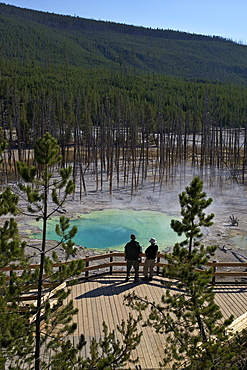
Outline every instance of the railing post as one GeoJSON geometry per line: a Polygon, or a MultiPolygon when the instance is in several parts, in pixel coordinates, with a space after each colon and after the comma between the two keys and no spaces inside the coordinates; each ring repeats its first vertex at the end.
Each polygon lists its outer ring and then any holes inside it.
{"type": "MultiPolygon", "coordinates": [[[[157,263],[160,263],[160,259],[159,254],[161,252],[158,252],[157,257],[157,263]]],[[[160,271],[160,269],[158,265],[157,267],[157,275],[159,275],[160,271]]]]}
{"type": "MultiPolygon", "coordinates": [[[[113,270],[111,265],[110,267],[110,275],[112,275],[113,270]]],[[[110,256],[110,263],[113,262],[113,258],[114,257],[110,256]]],[[[110,251],[110,253],[113,253],[113,251],[110,251]]]]}
{"type": "MultiPolygon", "coordinates": [[[[216,280],[216,276],[214,274],[212,277],[212,285],[215,285],[216,280]]],[[[215,273],[217,269],[217,267],[215,266],[213,266],[213,273],[215,273]]],[[[214,259],[213,263],[217,263],[219,261],[215,260],[214,259]]]]}
{"type": "MultiPolygon", "coordinates": [[[[85,273],[85,277],[88,277],[89,275],[89,271],[86,271],[85,273]]],[[[89,261],[86,261],[86,267],[89,267],[89,261]]],[[[87,259],[89,256],[86,256],[87,259]]]]}

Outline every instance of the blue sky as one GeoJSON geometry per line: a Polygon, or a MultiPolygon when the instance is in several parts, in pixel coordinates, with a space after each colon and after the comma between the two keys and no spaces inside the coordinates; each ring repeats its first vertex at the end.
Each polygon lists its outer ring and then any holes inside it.
{"type": "Polygon", "coordinates": [[[207,35],[215,35],[231,39],[234,41],[247,44],[247,24],[246,20],[247,8],[247,0],[13,0],[5,4],[15,5],[15,6],[59,14],[77,16],[91,19],[109,21],[147,27],[177,30],[192,33],[207,35]]]}

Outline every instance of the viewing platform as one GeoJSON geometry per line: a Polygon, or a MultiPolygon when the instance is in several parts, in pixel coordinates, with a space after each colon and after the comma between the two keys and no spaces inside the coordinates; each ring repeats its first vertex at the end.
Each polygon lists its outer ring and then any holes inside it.
{"type": "MultiPolygon", "coordinates": [[[[140,279],[139,283],[133,283],[133,277],[127,282],[125,282],[125,273],[92,277],[81,282],[71,287],[71,295],[67,298],[73,300],[74,306],[79,309],[78,314],[74,316],[74,320],[77,324],[77,330],[74,334],[73,340],[76,345],[80,334],[84,334],[87,344],[83,349],[83,356],[89,356],[89,343],[92,338],[99,340],[103,334],[102,329],[103,320],[107,324],[109,331],[113,330],[117,333],[117,325],[120,325],[122,320],[127,320],[129,313],[136,317],[137,313],[124,304],[124,296],[134,291],[139,296],[144,297],[157,303],[161,303],[161,296],[165,293],[166,287],[161,282],[167,280],[163,277],[155,276],[151,282],[145,282],[140,279]]],[[[142,322],[139,323],[138,331],[143,331],[141,342],[133,353],[133,358],[139,357],[139,364],[142,370],[149,369],[157,369],[164,356],[165,340],[164,336],[157,334],[153,328],[147,326],[142,328],[142,322]]],[[[247,312],[247,285],[219,285],[215,286],[215,301],[220,307],[224,318],[228,318],[232,313],[236,319],[247,312]]],[[[238,330],[247,323],[246,317],[244,315],[243,322],[238,325],[238,330]]],[[[147,312],[143,311],[143,319],[147,318],[147,312]]],[[[130,365],[131,369],[135,369],[135,365],[130,365]]]]}
{"type": "MultiPolygon", "coordinates": [[[[89,356],[90,341],[94,338],[98,341],[103,335],[103,321],[107,324],[109,332],[113,330],[119,340],[122,336],[118,333],[117,326],[121,324],[122,320],[126,321],[130,312],[135,319],[138,313],[125,304],[124,297],[132,292],[143,298],[146,298],[152,302],[159,303],[166,290],[166,283],[168,279],[161,274],[163,268],[166,264],[163,254],[158,254],[153,281],[142,281],[143,257],[140,266],[139,282],[135,284],[133,271],[130,280],[126,283],[126,264],[123,252],[113,252],[84,258],[85,268],[77,283],[69,288],[72,290],[65,303],[72,299],[75,307],[79,310],[72,320],[77,323],[77,329],[71,338],[74,344],[78,343],[80,335],[84,334],[87,342],[82,351],[82,356],[89,356]]],[[[220,307],[224,319],[234,314],[234,321],[231,327],[235,332],[247,327],[247,263],[241,262],[209,262],[207,266],[213,266],[214,272],[212,282],[215,294],[215,301],[220,307]]],[[[133,353],[132,358],[140,357],[138,362],[142,370],[149,369],[157,369],[164,356],[165,340],[164,335],[157,334],[153,328],[147,326],[143,328],[142,321],[138,323],[138,330],[143,332],[141,342],[133,353]]],[[[57,289],[50,290],[45,284],[43,295],[44,302],[48,299],[51,303],[57,289]]],[[[33,286],[32,294],[27,297],[23,293],[23,305],[27,305],[30,299],[37,300],[37,287],[33,286]]],[[[11,267],[2,268],[8,276],[13,272],[11,267]]],[[[143,320],[147,319],[148,311],[143,311],[143,320]]],[[[56,263],[53,267],[60,268],[62,263],[56,263]]],[[[130,369],[139,369],[130,364],[130,369]]],[[[30,265],[30,269],[38,266],[30,265]]],[[[23,269],[19,266],[17,270],[23,269]]]]}
{"type": "MultiPolygon", "coordinates": [[[[76,345],[80,334],[84,333],[87,344],[83,349],[83,356],[89,356],[89,343],[92,338],[99,340],[102,335],[102,324],[104,320],[110,331],[114,330],[117,335],[117,325],[120,325],[122,320],[126,321],[130,312],[135,318],[138,314],[125,304],[124,299],[125,295],[134,292],[139,296],[144,297],[153,302],[160,303],[162,295],[165,294],[166,286],[166,278],[157,274],[157,272],[161,272],[164,264],[162,253],[159,256],[156,265],[156,274],[153,279],[151,282],[142,281],[142,263],[140,269],[140,279],[138,283],[134,283],[134,273],[128,282],[125,282],[125,269],[126,263],[123,257],[123,253],[114,253],[101,256],[104,260],[104,264],[99,264],[100,256],[89,257],[86,261],[87,266],[84,273],[87,277],[71,288],[71,294],[68,298],[68,300],[72,299],[75,307],[79,309],[78,313],[74,318],[74,322],[77,322],[77,330],[74,334],[73,340],[76,345]],[[96,273],[95,277],[91,273],[96,273]]],[[[232,326],[233,330],[240,330],[247,326],[247,320],[246,316],[247,308],[247,281],[245,281],[246,269],[247,264],[235,263],[217,263],[214,267],[215,271],[215,275],[213,279],[215,284],[215,301],[220,306],[224,319],[233,314],[236,320],[232,326]],[[230,279],[241,278],[245,279],[240,283],[235,281],[231,282],[230,279]],[[225,266],[228,271],[222,271],[225,266]],[[225,282],[219,282],[223,278],[225,282]]],[[[141,342],[133,353],[133,358],[139,357],[139,364],[142,370],[149,369],[157,369],[164,356],[165,340],[164,336],[157,334],[153,328],[147,326],[143,327],[140,321],[138,330],[143,332],[141,342]]],[[[144,310],[143,315],[144,321],[148,313],[144,310]]],[[[130,365],[130,368],[136,369],[134,365],[130,365]]]]}

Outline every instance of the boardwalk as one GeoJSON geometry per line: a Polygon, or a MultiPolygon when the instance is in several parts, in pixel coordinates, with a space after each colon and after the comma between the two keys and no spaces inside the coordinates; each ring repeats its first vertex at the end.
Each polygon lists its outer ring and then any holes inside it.
{"type": "MultiPolygon", "coordinates": [[[[148,283],[140,281],[137,285],[130,280],[129,282],[124,282],[124,276],[114,275],[104,275],[106,276],[97,277],[86,280],[72,287],[72,291],[69,299],[73,298],[74,306],[78,308],[79,312],[74,318],[78,325],[78,329],[74,337],[75,344],[78,340],[78,337],[82,332],[85,336],[88,343],[93,337],[98,340],[102,334],[102,322],[105,321],[110,330],[116,330],[116,326],[121,323],[122,319],[126,320],[131,309],[124,304],[124,295],[134,291],[139,295],[147,298],[152,301],[159,302],[162,295],[165,291],[165,287],[161,283],[162,278],[157,276],[154,277],[153,281],[148,283]]],[[[133,357],[139,356],[139,363],[142,369],[158,369],[163,357],[163,349],[165,345],[164,338],[160,335],[156,334],[152,328],[148,327],[143,327],[139,325],[144,334],[140,344],[135,352],[133,353],[133,357]]],[[[225,318],[229,317],[232,313],[236,318],[247,312],[247,285],[215,285],[216,298],[216,302],[220,307],[225,318]]],[[[83,356],[88,356],[88,346],[83,349],[83,356]]],[[[133,370],[136,367],[132,365],[133,370]]]]}

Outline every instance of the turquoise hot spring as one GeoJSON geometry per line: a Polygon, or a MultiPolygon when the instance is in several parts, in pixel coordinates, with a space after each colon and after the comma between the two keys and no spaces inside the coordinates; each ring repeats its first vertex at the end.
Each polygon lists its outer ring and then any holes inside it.
{"type": "MultiPolygon", "coordinates": [[[[162,212],[143,210],[141,211],[131,210],[107,209],[106,210],[94,211],[84,214],[80,214],[80,216],[70,220],[70,227],[77,225],[78,231],[73,240],[76,245],[83,246],[90,249],[109,250],[115,250],[122,251],[125,244],[129,241],[131,232],[136,234],[137,239],[143,248],[148,246],[150,237],[155,237],[160,251],[172,246],[182,239],[170,228],[170,221],[175,218],[170,216],[162,212]]],[[[60,237],[55,233],[55,227],[59,219],[55,217],[48,221],[47,235],[47,239],[61,241],[60,237]]],[[[41,229],[39,233],[32,233],[33,238],[41,239],[42,233],[42,224],[41,221],[34,223],[41,229]]]]}

